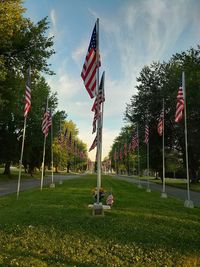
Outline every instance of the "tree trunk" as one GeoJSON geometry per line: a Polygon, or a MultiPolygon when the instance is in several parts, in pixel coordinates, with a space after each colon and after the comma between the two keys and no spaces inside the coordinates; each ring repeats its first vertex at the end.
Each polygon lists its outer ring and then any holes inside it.
{"type": "Polygon", "coordinates": [[[10,178],[11,174],[10,168],[11,162],[12,161],[6,161],[5,166],[4,173],[2,174],[9,176],[10,178]]]}

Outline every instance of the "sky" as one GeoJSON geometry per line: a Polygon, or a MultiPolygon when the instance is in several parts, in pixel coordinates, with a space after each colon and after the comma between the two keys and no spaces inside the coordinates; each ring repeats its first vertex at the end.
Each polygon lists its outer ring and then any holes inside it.
{"type": "MultiPolygon", "coordinates": [[[[136,88],[136,79],[144,66],[156,61],[168,61],[173,54],[185,51],[200,44],[200,0],[194,0],[33,0],[25,0],[26,16],[36,23],[48,15],[49,27],[48,36],[54,36],[54,48],[56,52],[48,62],[56,75],[45,77],[53,92],[57,92],[58,98],[58,109],[63,110],[68,114],[67,118],[75,123],[79,131],[79,138],[85,142],[89,149],[96,135],[92,133],[93,112],[90,111],[94,101],[89,96],[84,86],[80,75],[95,22],[99,17],[99,44],[101,59],[100,76],[105,70],[105,95],[106,99],[104,105],[102,157],[106,157],[115,139],[124,125],[124,114],[127,104],[132,96],[137,93],[136,88]]],[[[88,154],[91,160],[95,159],[96,148],[88,154]]]]}

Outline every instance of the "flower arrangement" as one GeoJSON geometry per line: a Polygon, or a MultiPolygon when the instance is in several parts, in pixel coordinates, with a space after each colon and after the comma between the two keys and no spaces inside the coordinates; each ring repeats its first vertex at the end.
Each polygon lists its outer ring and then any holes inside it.
{"type": "MultiPolygon", "coordinates": [[[[99,190],[99,201],[101,201],[104,197],[105,195],[105,191],[103,187],[102,186],[99,190]]],[[[92,194],[96,202],[97,198],[97,187],[96,187],[92,189],[92,194]]]]}

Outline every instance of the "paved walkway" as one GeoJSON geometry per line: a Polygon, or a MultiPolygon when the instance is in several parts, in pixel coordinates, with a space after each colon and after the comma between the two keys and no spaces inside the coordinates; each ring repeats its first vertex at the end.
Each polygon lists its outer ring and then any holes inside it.
{"type": "MultiPolygon", "coordinates": [[[[167,195],[172,196],[176,198],[180,199],[184,201],[187,199],[187,190],[178,188],[177,187],[167,186],[166,184],[165,190],[167,194],[167,195]]],[[[200,206],[200,192],[198,192],[190,190],[190,198],[193,202],[195,207],[196,206],[200,206]]],[[[139,184],[139,180],[136,178],[124,176],[117,175],[112,177],[114,177],[114,178],[127,181],[128,182],[133,183],[138,185],[139,184]]],[[[162,192],[162,185],[151,182],[150,183],[150,189],[153,191],[158,191],[162,192]]],[[[141,183],[142,187],[147,188],[147,181],[143,180],[140,180],[140,185],[141,183]]]]}
{"type": "MultiPolygon", "coordinates": [[[[0,196],[2,196],[17,192],[17,187],[18,181],[16,180],[12,181],[4,181],[0,182],[0,196]]],[[[23,191],[28,189],[37,187],[40,188],[40,179],[29,179],[23,180],[22,178],[20,185],[20,191],[23,191]]],[[[63,176],[65,175],[54,175],[54,183],[57,183],[62,180],[62,181],[67,180],[79,178],[86,174],[75,175],[77,174],[70,174],[70,175],[63,176]]],[[[46,185],[50,185],[51,183],[51,176],[45,176],[44,179],[43,184],[46,185]]]]}

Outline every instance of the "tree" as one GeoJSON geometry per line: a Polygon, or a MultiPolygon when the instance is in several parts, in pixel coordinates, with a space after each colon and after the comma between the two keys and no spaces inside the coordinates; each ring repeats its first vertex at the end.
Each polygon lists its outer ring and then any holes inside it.
{"type": "Polygon", "coordinates": [[[10,174],[9,167],[12,160],[15,161],[18,156],[17,142],[18,132],[21,126],[21,116],[23,116],[23,111],[20,115],[18,110],[22,111],[22,98],[24,95],[26,75],[26,70],[30,64],[32,68],[32,82],[40,77],[39,72],[43,71],[52,75],[47,63],[47,59],[55,52],[52,48],[53,44],[53,39],[45,36],[48,26],[47,17],[40,21],[35,25],[28,19],[23,17],[24,8],[22,8],[22,1],[18,0],[0,1],[0,13],[5,14],[5,15],[0,16],[0,92],[0,128],[1,144],[0,161],[6,164],[5,174],[10,174]]]}

